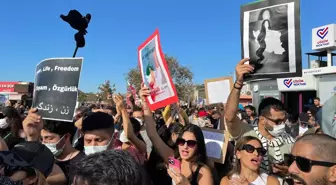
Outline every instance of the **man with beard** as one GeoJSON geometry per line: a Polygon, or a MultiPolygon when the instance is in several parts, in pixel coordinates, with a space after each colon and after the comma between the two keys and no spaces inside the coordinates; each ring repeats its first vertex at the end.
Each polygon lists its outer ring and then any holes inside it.
{"type": "Polygon", "coordinates": [[[289,167],[289,171],[294,181],[294,185],[336,185],[336,139],[327,135],[317,134],[307,134],[298,139],[295,143],[292,150],[291,154],[285,154],[285,161],[289,167]]]}

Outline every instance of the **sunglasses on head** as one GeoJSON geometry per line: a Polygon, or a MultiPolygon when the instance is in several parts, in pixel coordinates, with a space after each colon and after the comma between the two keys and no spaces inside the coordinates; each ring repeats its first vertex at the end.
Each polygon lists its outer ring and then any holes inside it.
{"type": "Polygon", "coordinates": [[[289,166],[295,161],[297,166],[301,171],[306,172],[310,172],[313,165],[318,166],[331,167],[335,165],[336,165],[336,163],[327,162],[321,161],[316,161],[308,159],[303,157],[297,156],[295,156],[291,154],[285,154],[284,157],[285,163],[288,167],[289,166]]]}
{"type": "Polygon", "coordinates": [[[249,153],[254,153],[254,151],[258,151],[257,152],[259,156],[263,156],[266,155],[266,151],[267,152],[263,147],[257,148],[249,144],[245,144],[244,146],[243,144],[242,150],[244,150],[249,153]]]}
{"type": "Polygon", "coordinates": [[[191,148],[193,148],[197,145],[197,141],[193,140],[185,140],[181,138],[179,138],[178,140],[177,138],[176,144],[180,146],[184,146],[185,144],[186,142],[187,144],[187,146],[191,148]]]}

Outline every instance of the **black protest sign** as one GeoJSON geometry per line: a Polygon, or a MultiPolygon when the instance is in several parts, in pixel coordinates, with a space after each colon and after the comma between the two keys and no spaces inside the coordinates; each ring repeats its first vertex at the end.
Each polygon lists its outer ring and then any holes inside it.
{"type": "Polygon", "coordinates": [[[300,24],[300,0],[266,0],[242,6],[241,9],[241,28],[242,58],[249,58],[249,64],[255,67],[254,73],[245,76],[247,80],[257,80],[270,78],[297,77],[302,77],[302,66],[300,24]]]}
{"type": "Polygon", "coordinates": [[[66,121],[70,122],[73,121],[73,116],[75,111],[78,94],[78,88],[83,59],[84,58],[56,58],[54,59],[48,59],[44,60],[38,64],[36,68],[35,79],[34,95],[33,100],[33,107],[38,108],[38,114],[44,119],[66,121]]]}

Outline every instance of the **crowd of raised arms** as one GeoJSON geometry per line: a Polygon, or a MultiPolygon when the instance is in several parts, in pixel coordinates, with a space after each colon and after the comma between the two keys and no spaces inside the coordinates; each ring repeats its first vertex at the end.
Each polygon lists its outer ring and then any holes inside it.
{"type": "MultiPolygon", "coordinates": [[[[150,110],[145,100],[150,94],[150,90],[143,84],[138,94],[142,103],[137,105],[133,102],[127,105],[123,102],[125,98],[118,94],[112,95],[113,105],[84,104],[77,108],[74,123],[42,119],[37,108],[32,108],[25,114],[22,106],[6,104],[2,111],[2,118],[0,122],[1,139],[0,144],[1,173],[0,180],[1,184],[10,185],[18,184],[27,185],[154,185],[251,185],[301,184],[306,185],[336,185],[336,139],[323,133],[320,128],[317,113],[322,106],[319,102],[319,98],[315,98],[314,105],[297,116],[288,114],[284,108],[282,102],[274,98],[267,98],[262,101],[256,110],[253,106],[239,107],[239,98],[244,82],[244,74],[253,72],[254,67],[243,64],[248,60],[242,59],[236,67],[236,80],[226,103],[215,105],[191,107],[187,106],[181,106],[177,103],[154,111],[150,110]],[[206,144],[203,133],[202,128],[210,128],[218,130],[226,130],[230,135],[224,164],[218,163],[207,157],[206,144]]],[[[131,94],[127,94],[128,98],[134,100],[131,94]]]]}

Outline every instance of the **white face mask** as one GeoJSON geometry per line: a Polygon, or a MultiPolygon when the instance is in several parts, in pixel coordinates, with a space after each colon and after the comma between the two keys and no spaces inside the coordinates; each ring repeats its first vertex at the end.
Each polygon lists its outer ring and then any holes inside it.
{"type": "Polygon", "coordinates": [[[56,143],[43,143],[53,154],[56,158],[57,157],[61,154],[62,154],[63,150],[65,146],[65,143],[61,149],[57,149],[57,147],[56,147],[59,142],[64,138],[64,136],[56,143]]]}
{"type": "Polygon", "coordinates": [[[125,143],[129,142],[128,138],[127,138],[125,133],[126,132],[122,131],[119,136],[119,140],[123,143],[125,143]]]}
{"type": "Polygon", "coordinates": [[[138,121],[139,121],[140,126],[144,126],[142,125],[144,124],[142,120],[138,118],[134,118],[138,121]]]}
{"type": "Polygon", "coordinates": [[[2,118],[4,119],[0,119],[0,128],[3,129],[4,129],[8,128],[9,124],[10,123],[8,123],[6,118],[2,118]]]}
{"type": "Polygon", "coordinates": [[[110,145],[111,141],[112,143],[113,137],[112,135],[112,137],[108,144],[103,146],[84,146],[84,153],[87,155],[94,154],[100,152],[106,151],[110,145]]]}
{"type": "Polygon", "coordinates": [[[272,131],[268,130],[265,126],[265,128],[273,137],[278,137],[284,133],[285,131],[285,124],[280,124],[282,125],[275,125],[274,124],[273,129],[272,131]]]}

